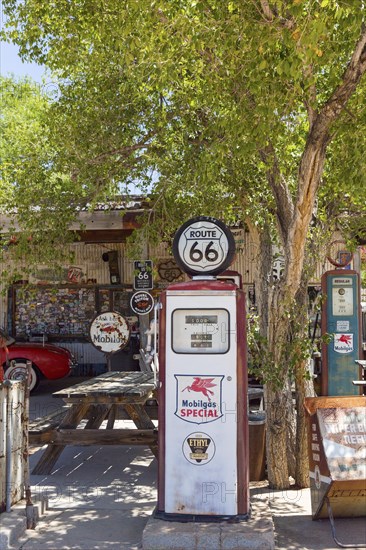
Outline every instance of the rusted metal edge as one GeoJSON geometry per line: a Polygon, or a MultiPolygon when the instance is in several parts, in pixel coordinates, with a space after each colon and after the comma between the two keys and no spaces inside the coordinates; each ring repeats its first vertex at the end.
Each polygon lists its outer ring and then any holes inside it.
{"type": "Polygon", "coordinates": [[[366,396],[323,396],[321,397],[309,397],[305,398],[304,402],[304,406],[306,411],[310,416],[316,413],[317,409],[324,408],[339,408],[362,407],[366,407],[366,396]]]}

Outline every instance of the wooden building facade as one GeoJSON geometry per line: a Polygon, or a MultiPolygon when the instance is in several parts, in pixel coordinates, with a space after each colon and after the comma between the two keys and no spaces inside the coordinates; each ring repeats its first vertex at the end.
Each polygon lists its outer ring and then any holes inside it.
{"type": "MultiPolygon", "coordinates": [[[[123,362],[125,370],[133,370],[139,363],[132,357],[139,352],[139,318],[131,311],[130,302],[133,292],[134,260],[151,259],[154,267],[154,287],[151,293],[157,299],[161,290],[170,284],[186,278],[175,262],[168,245],[163,243],[147,252],[147,258],[127,258],[126,239],[139,224],[139,217],[147,206],[139,199],[135,199],[122,207],[108,208],[102,207],[92,212],[80,212],[80,221],[83,225],[83,230],[79,232],[80,240],[69,246],[74,258],[72,265],[65,265],[62,275],[57,274],[49,267],[38,266],[28,280],[14,284],[0,300],[0,323],[17,340],[47,340],[71,349],[79,364],[79,373],[94,374],[105,368],[106,357],[89,342],[89,326],[94,316],[104,311],[115,310],[126,316],[130,324],[132,337],[128,349],[115,355],[111,368],[118,368],[123,362]]],[[[249,232],[243,227],[233,227],[232,231],[236,244],[236,257],[230,269],[238,272],[242,278],[243,286],[247,293],[249,307],[255,306],[255,286],[258,249],[249,232]]],[[[319,289],[321,274],[332,267],[327,260],[317,267],[312,284],[315,290],[319,289]]],[[[279,277],[283,264],[279,255],[273,267],[273,277],[279,277]]],[[[80,226],[75,224],[72,229],[77,230],[80,226]]]]}

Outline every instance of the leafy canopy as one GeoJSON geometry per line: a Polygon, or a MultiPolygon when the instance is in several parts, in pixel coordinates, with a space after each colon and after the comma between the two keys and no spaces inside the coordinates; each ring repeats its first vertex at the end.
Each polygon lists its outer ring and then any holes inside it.
{"type": "Polygon", "coordinates": [[[16,80],[10,77],[0,77],[1,108],[0,131],[2,138],[0,142],[0,210],[3,246],[1,250],[2,259],[6,266],[11,257],[15,262],[16,274],[6,270],[2,272],[3,279],[9,276],[24,276],[28,269],[28,259],[32,256],[34,262],[48,262],[63,258],[61,235],[64,243],[73,237],[67,233],[68,227],[75,214],[74,207],[75,187],[68,175],[57,171],[55,167],[55,152],[50,143],[48,128],[46,123],[50,105],[49,98],[43,94],[40,86],[29,79],[16,80]]]}
{"type": "MultiPolygon", "coordinates": [[[[84,0],[51,2],[4,0],[4,8],[7,19],[5,35],[19,45],[23,57],[44,63],[52,70],[59,87],[59,98],[48,106],[46,134],[54,152],[52,170],[67,177],[62,184],[74,194],[74,202],[97,200],[138,181],[143,191],[152,190],[168,234],[190,213],[212,213],[228,218],[235,216],[249,217],[260,225],[278,222],[276,198],[268,183],[269,166],[274,164],[293,199],[298,195],[298,170],[312,121],[341,80],[362,29],[364,8],[363,0],[313,2],[309,1],[276,2],[273,6],[264,1],[182,0],[103,0],[84,0]]],[[[334,125],[319,197],[319,211],[325,219],[328,214],[321,208],[333,203],[332,215],[342,204],[358,213],[363,208],[362,191],[365,181],[365,159],[363,153],[365,129],[365,80],[334,125]]],[[[65,194],[65,205],[71,199],[65,194]]]]}

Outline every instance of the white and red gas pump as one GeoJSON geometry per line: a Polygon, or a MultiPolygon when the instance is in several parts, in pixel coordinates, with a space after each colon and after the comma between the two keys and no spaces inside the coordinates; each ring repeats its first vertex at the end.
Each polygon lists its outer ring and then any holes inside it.
{"type": "Polygon", "coordinates": [[[204,519],[218,520],[249,517],[249,489],[246,340],[245,295],[233,282],[216,280],[215,276],[223,272],[233,260],[235,249],[234,237],[223,223],[213,218],[199,217],[188,221],[178,231],[173,242],[173,252],[178,265],[192,276],[192,281],[170,285],[161,295],[161,307],[159,315],[159,455],[158,500],[156,517],[184,521],[204,519]]]}

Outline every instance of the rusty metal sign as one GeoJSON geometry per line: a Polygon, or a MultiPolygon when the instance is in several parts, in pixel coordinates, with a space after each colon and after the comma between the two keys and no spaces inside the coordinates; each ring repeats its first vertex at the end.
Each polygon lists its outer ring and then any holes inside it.
{"type": "Polygon", "coordinates": [[[362,396],[350,397],[330,397],[308,398],[304,401],[308,417],[308,443],[310,478],[312,513],[313,519],[328,517],[326,501],[329,501],[335,517],[353,517],[366,516],[366,398],[362,396]]]}

